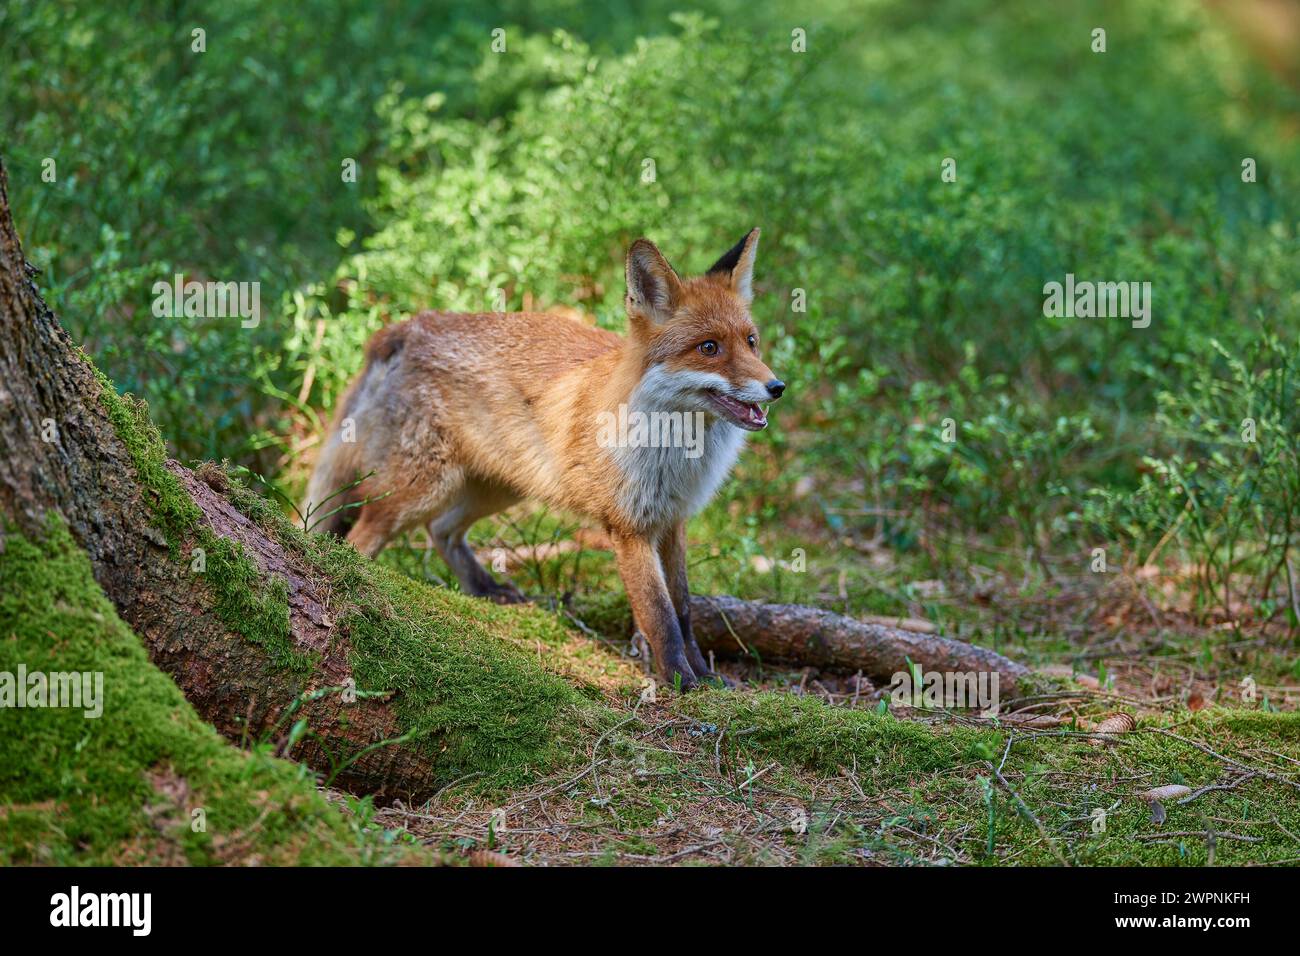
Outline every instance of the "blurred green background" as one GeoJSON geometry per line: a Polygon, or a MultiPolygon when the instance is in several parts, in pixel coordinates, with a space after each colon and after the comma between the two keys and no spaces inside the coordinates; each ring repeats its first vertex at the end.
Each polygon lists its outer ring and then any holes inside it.
{"type": "Polygon", "coordinates": [[[715,3],[523,2],[75,3],[10,0],[0,11],[0,140],[19,229],[62,324],[121,389],[143,396],[178,458],[231,459],[295,497],[324,418],[361,361],[364,340],[383,324],[424,308],[487,310],[502,289],[509,309],[574,306],[609,328],[622,328],[622,253],[636,236],[651,236],[681,271],[700,271],[754,224],[763,227],[754,303],[769,363],[792,389],[701,526],[712,536],[713,586],[847,603],[846,566],[865,608],[917,613],[914,578],[991,567],[1050,586],[1065,566],[1082,575],[1094,547],[1135,575],[1152,560],[1180,561],[1197,620],[1296,628],[1294,543],[1300,528],[1296,331],[1300,317],[1298,83],[1300,20],[1292,3],[809,0],[801,5],[723,0],[715,3]],[[232,319],[155,319],[151,286],[179,272],[190,278],[262,282],[263,321],[251,331],[232,319]],[[1152,283],[1152,324],[1043,316],[1043,284],[1078,278],[1152,283]],[[784,554],[796,546],[821,548],[820,574],[792,586],[761,553],[784,554]],[[882,548],[922,563],[889,581],[874,557],[882,548]],[[360,164],[355,184],[340,176],[346,158],[360,164]],[[205,29],[206,52],[192,51],[192,29],[205,29]],[[57,181],[40,178],[46,157],[57,161],[57,181]],[[1243,159],[1255,160],[1256,182],[1242,182],[1243,159]],[[491,50],[494,29],[505,30],[506,52],[491,50]],[[1093,52],[1095,28],[1106,30],[1106,52],[1093,52]],[[944,159],[955,159],[956,182],[941,178],[944,159]],[[1243,420],[1257,423],[1256,441],[1242,441],[1243,420]]]}

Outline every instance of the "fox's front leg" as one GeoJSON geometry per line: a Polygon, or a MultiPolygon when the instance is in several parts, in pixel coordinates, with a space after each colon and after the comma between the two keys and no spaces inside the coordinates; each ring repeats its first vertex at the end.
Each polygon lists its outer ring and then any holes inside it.
{"type": "Polygon", "coordinates": [[[702,679],[714,676],[712,670],[693,636],[690,617],[690,598],[687,569],[687,539],[685,522],[681,522],[665,532],[659,543],[660,560],[682,637],[686,657],[697,677],[702,679]]]}
{"type": "Polygon", "coordinates": [[[671,686],[679,681],[682,690],[696,686],[697,676],[687,657],[676,609],[671,598],[659,557],[652,542],[647,537],[611,532],[618,566],[629,600],[636,625],[649,641],[653,650],[660,679],[671,686]]]}

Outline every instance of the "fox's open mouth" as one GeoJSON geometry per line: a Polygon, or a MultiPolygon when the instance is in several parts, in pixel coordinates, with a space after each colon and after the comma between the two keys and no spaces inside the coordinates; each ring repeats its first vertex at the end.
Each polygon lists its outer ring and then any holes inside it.
{"type": "Polygon", "coordinates": [[[752,431],[762,430],[767,424],[766,412],[759,404],[742,402],[713,389],[707,389],[704,393],[721,412],[723,417],[740,427],[752,431]]]}

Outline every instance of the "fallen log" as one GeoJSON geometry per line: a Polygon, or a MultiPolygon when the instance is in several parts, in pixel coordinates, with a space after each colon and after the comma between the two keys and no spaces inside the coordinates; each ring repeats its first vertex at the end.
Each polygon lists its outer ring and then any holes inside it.
{"type": "Polygon", "coordinates": [[[830,611],[800,605],[760,603],[727,596],[694,596],[691,600],[692,629],[701,647],[718,655],[756,655],[765,661],[808,666],[848,673],[860,671],[878,685],[891,684],[894,675],[909,670],[909,661],[925,672],[985,672],[998,674],[1000,694],[1014,694],[1017,682],[1029,676],[1029,669],[987,648],[935,635],[859,621],[830,611]]]}

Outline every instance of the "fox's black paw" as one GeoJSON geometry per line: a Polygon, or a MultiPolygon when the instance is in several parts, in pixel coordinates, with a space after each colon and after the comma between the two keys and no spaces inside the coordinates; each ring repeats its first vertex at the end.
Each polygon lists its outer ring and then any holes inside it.
{"type": "Polygon", "coordinates": [[[699,679],[688,663],[683,658],[675,662],[669,662],[667,666],[657,669],[662,686],[674,689],[680,692],[690,691],[699,685],[699,679]]]}

